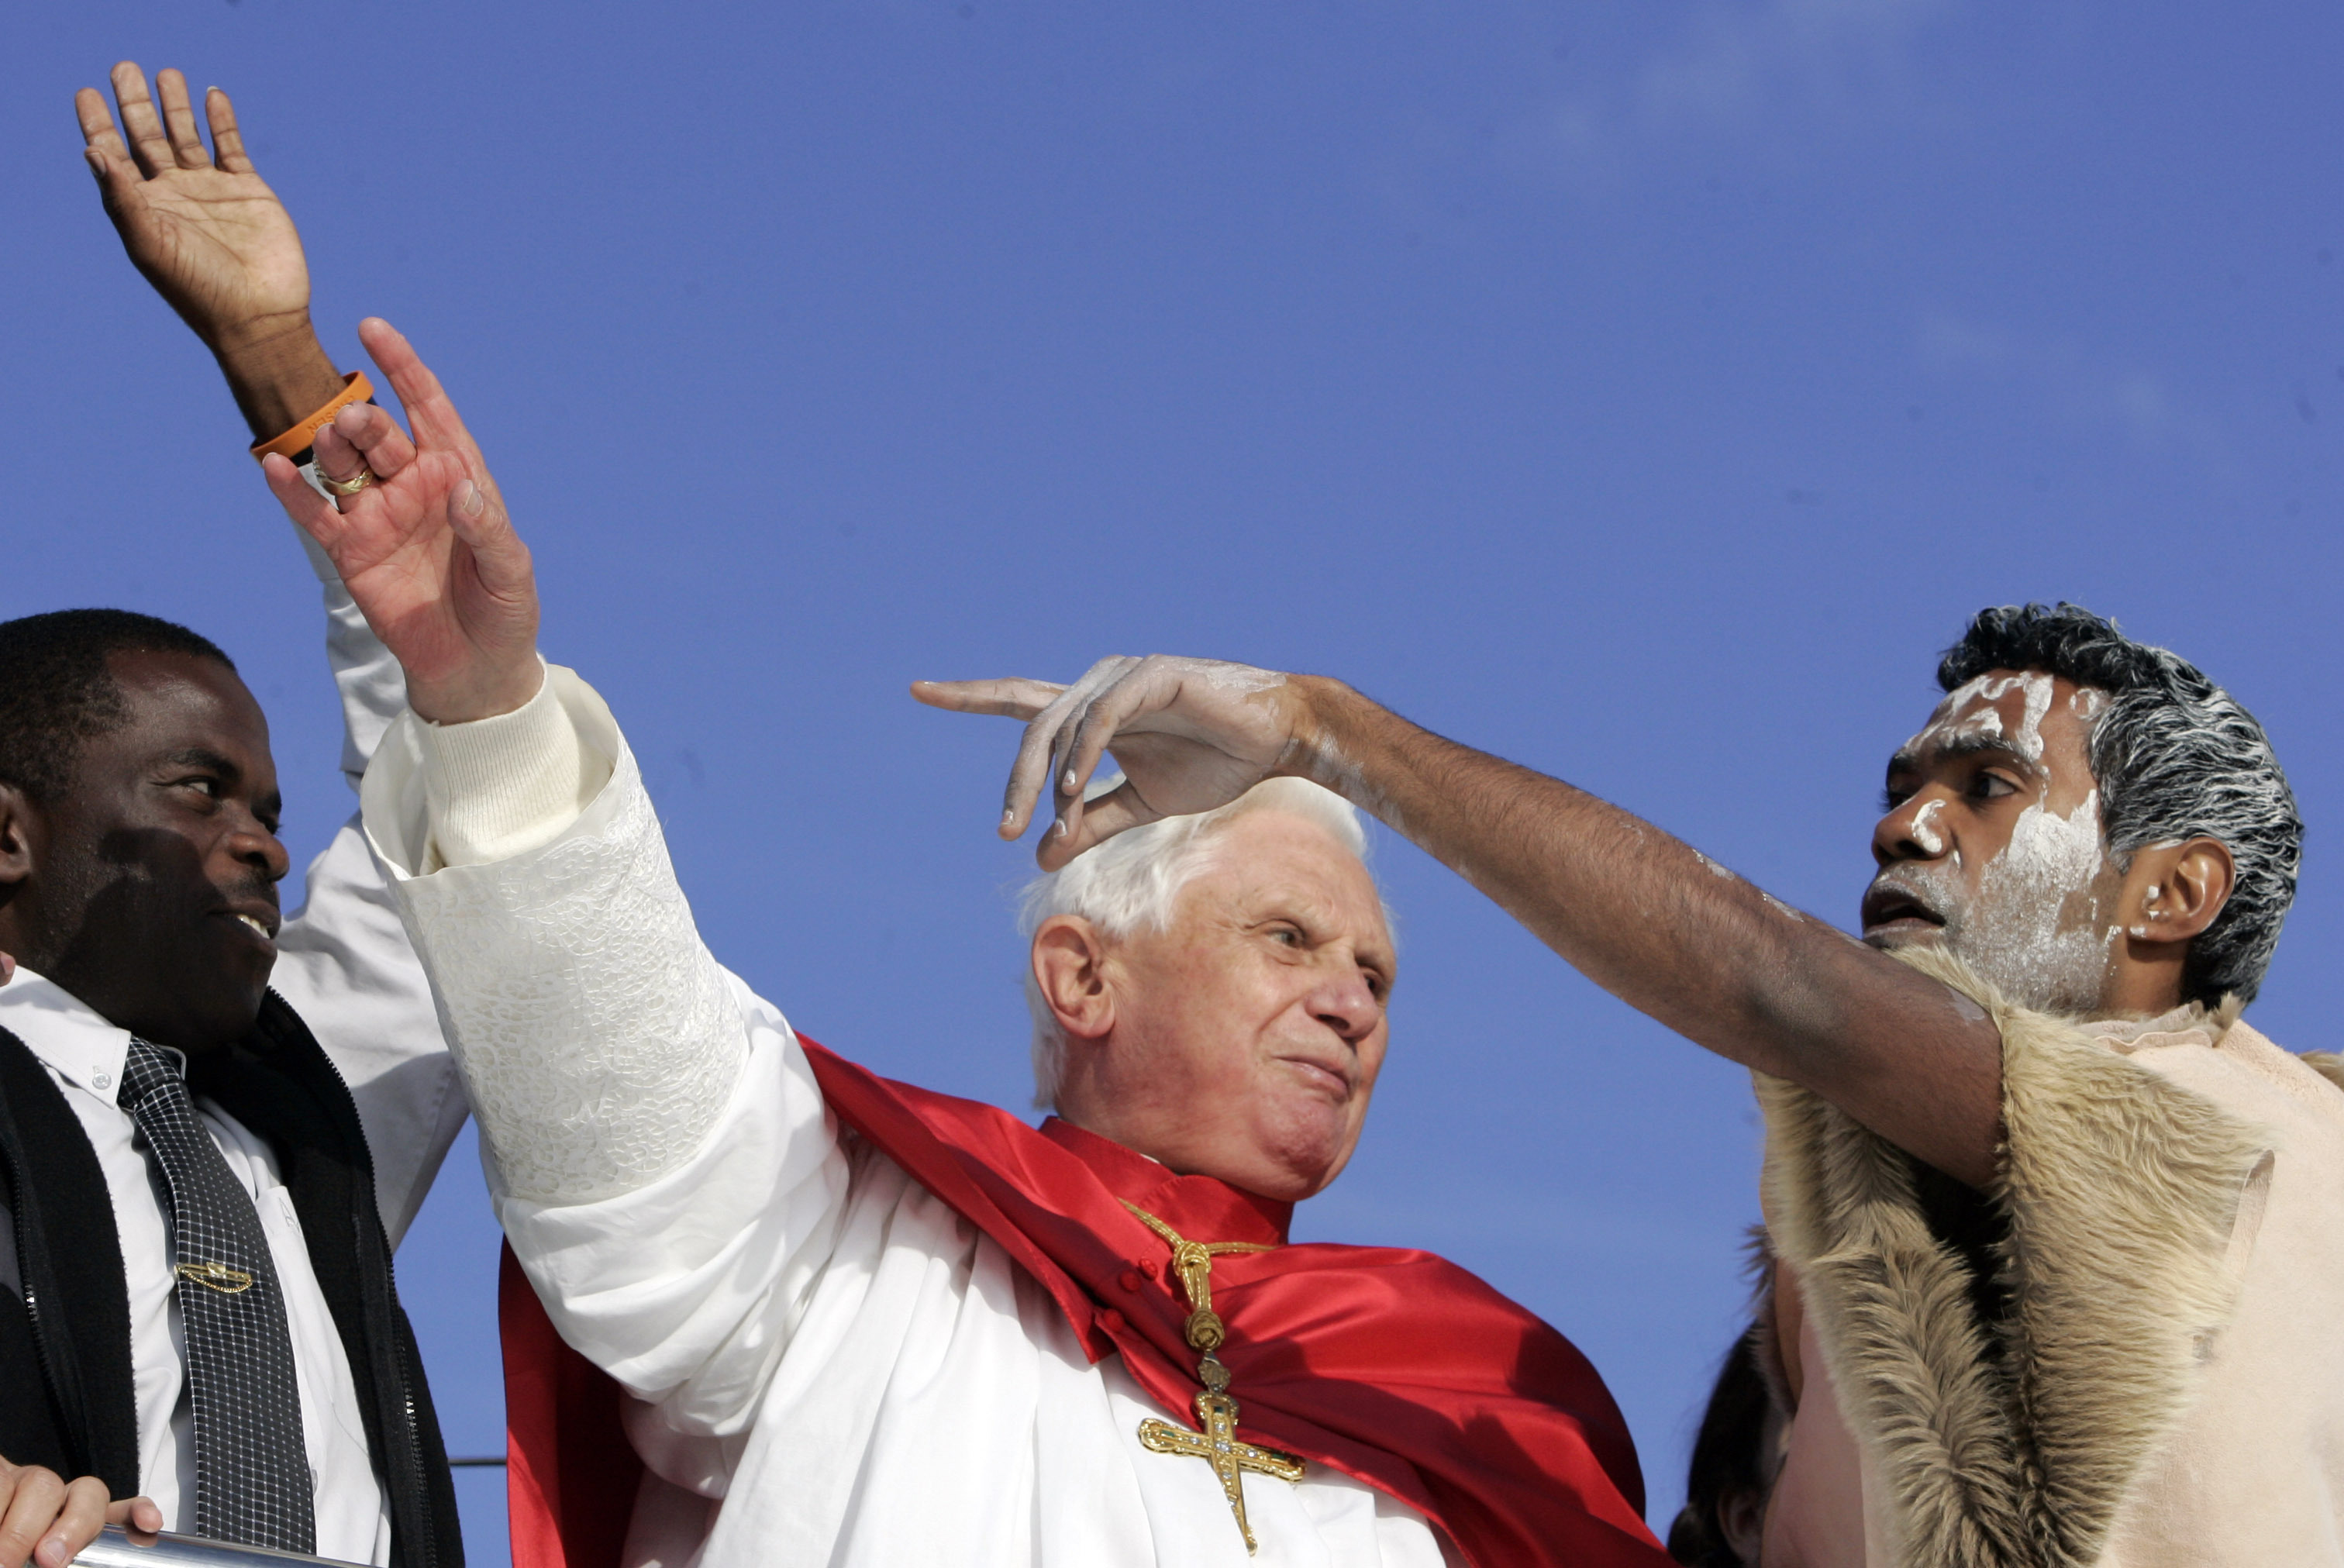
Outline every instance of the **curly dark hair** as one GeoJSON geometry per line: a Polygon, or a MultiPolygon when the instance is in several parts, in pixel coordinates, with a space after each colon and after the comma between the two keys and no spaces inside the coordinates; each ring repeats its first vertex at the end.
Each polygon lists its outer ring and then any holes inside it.
{"type": "Polygon", "coordinates": [[[234,671],[234,663],[215,643],[185,627],[145,614],[113,609],[78,609],[43,613],[0,622],[0,783],[15,786],[38,804],[53,802],[71,787],[82,745],[127,722],[127,708],[107,661],[115,653],[167,652],[212,659],[234,671]]]}
{"type": "Polygon", "coordinates": [[[2206,835],[2225,845],[2236,864],[2236,885],[2216,920],[2190,944],[2182,981],[2185,999],[2217,1005],[2229,993],[2251,1002],[2265,976],[2295,892],[2305,830],[2288,784],[2262,727],[2235,699],[2172,652],[2126,638],[2112,622],[2065,602],[1984,609],[1939,663],[1937,681],[1947,693],[1994,669],[2044,672],[2107,693],[2110,700],[2093,725],[2088,750],[2107,845],[2121,869],[2136,848],[2206,835]]]}

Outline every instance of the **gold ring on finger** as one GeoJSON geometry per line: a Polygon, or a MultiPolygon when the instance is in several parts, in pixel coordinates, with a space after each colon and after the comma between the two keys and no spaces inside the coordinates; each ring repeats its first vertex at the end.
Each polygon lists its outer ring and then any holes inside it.
{"type": "Polygon", "coordinates": [[[356,474],[347,479],[338,479],[327,473],[320,467],[315,470],[318,481],[325,488],[338,497],[353,496],[374,484],[379,477],[363,463],[356,474]]]}

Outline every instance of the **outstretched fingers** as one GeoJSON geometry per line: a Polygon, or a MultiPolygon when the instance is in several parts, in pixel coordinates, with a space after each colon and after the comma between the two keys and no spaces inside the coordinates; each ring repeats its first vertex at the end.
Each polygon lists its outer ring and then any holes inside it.
{"type": "Polygon", "coordinates": [[[150,178],[167,169],[177,167],[177,160],[150,96],[144,74],[134,62],[123,61],[115,66],[110,78],[131,156],[142,176],[150,178]]]}
{"type": "Polygon", "coordinates": [[[216,157],[219,167],[232,174],[249,174],[257,172],[242,141],[231,101],[225,90],[213,86],[207,89],[205,106],[216,157]]]}
{"type": "Polygon", "coordinates": [[[359,326],[362,344],[390,382],[407,414],[418,450],[450,449],[466,457],[475,477],[486,479],[486,468],[476,447],[442,386],[401,333],[381,318],[369,318],[359,326]]]}
{"type": "Polygon", "coordinates": [[[481,587],[498,600],[518,606],[534,594],[531,554],[512,525],[508,511],[492,488],[469,477],[455,484],[449,501],[450,528],[471,551],[481,587]]]}
{"type": "Polygon", "coordinates": [[[76,118],[94,164],[101,167],[106,162],[116,160],[128,165],[129,153],[102,93],[94,88],[84,87],[76,91],[75,97],[76,118]]]}
{"type": "Polygon", "coordinates": [[[909,688],[915,700],[931,706],[956,712],[1032,720],[1067,689],[1061,684],[1020,678],[955,682],[917,681],[909,688]]]}
{"type": "Polygon", "coordinates": [[[176,69],[167,68],[157,73],[157,86],[167,138],[178,168],[197,169],[212,167],[212,159],[198,131],[184,75],[176,69]]]}
{"type": "Polygon", "coordinates": [[[909,692],[918,702],[949,711],[1016,718],[1028,722],[1005,791],[1003,814],[997,828],[1001,837],[1013,840],[1021,835],[1029,822],[1054,759],[1057,729],[1086,687],[1079,682],[1076,687],[1022,678],[954,682],[913,682],[909,692]]]}

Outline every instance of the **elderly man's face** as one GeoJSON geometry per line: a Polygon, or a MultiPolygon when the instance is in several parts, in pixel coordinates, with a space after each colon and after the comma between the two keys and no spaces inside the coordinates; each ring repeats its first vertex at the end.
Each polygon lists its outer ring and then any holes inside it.
{"type": "Polygon", "coordinates": [[[1210,1175],[1266,1197],[1297,1200],[1320,1190],[1339,1174],[1355,1148],[1387,1045],[1386,1001],[1395,971],[1395,955],[1375,885],[1359,860],[1318,824],[1281,811],[1261,810],[1242,814],[1215,835],[1207,865],[1180,890],[1168,927],[1110,943],[1102,975],[1113,1002],[1113,1028],[1104,1038],[1070,1047],[1093,1054],[1081,1108],[1067,1107],[1071,1119],[1187,1173],[1210,1175]]]}
{"type": "Polygon", "coordinates": [[[1876,946],[1943,944],[2023,1006],[2062,1014],[2088,1014],[2099,1006],[2112,973],[2123,879],[2107,856],[2087,751],[2093,723],[2106,703],[2106,693],[2039,672],[1995,671],[1952,693],[1888,765],[1887,812],[1875,829],[1873,849],[1879,870],[1863,902],[1864,939],[1876,946]]]}

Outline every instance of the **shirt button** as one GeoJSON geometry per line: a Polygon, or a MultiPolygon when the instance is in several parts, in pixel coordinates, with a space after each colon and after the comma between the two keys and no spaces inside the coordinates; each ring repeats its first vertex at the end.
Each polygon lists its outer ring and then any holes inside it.
{"type": "Polygon", "coordinates": [[[101,1092],[110,1088],[112,1080],[109,1075],[102,1070],[94,1074],[91,1080],[94,1087],[101,1092]]]}
{"type": "Polygon", "coordinates": [[[1143,1287],[1143,1277],[1137,1269],[1127,1269],[1119,1275],[1118,1282],[1122,1289],[1128,1292],[1138,1292],[1143,1287]]]}
{"type": "Polygon", "coordinates": [[[1112,1333],[1121,1330],[1125,1323],[1124,1316],[1117,1310],[1110,1308],[1100,1311],[1096,1321],[1101,1330],[1112,1333]]]}

